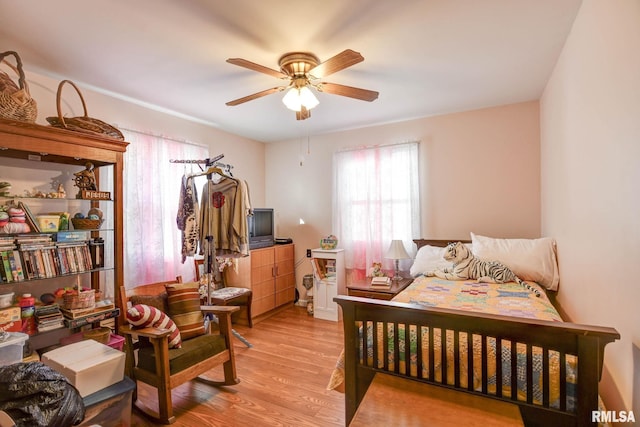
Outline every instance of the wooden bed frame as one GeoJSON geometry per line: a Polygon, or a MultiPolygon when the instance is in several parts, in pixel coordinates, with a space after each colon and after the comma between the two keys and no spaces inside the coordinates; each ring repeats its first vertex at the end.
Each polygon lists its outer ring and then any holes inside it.
{"type": "MultiPolygon", "coordinates": [[[[410,304],[339,295],[333,299],[341,306],[343,315],[345,364],[345,396],[346,426],[350,423],[376,372],[382,372],[518,404],[526,426],[578,426],[593,425],[591,412],[598,409],[598,385],[603,368],[604,346],[621,337],[614,328],[554,322],[418,306],[410,304]],[[376,328],[380,324],[393,327],[394,333],[393,349],[396,362],[400,360],[399,340],[409,340],[409,325],[416,328],[428,327],[428,353],[429,367],[427,376],[423,376],[422,334],[418,334],[417,354],[406,355],[416,360],[418,377],[400,371],[400,364],[395,362],[393,371],[388,371],[388,359],[384,357],[383,368],[379,368],[377,346],[374,341],[373,363],[360,360],[360,348],[366,345],[366,334],[359,333],[363,324],[376,328]],[[516,360],[516,343],[526,346],[526,401],[518,400],[514,374],[510,395],[502,395],[502,365],[496,362],[496,394],[489,393],[487,366],[487,338],[495,338],[496,354],[502,354],[502,340],[510,341],[512,365],[516,360]],[[455,379],[452,384],[443,384],[436,380],[434,362],[434,329],[453,334],[454,369],[455,379]],[[473,352],[467,352],[468,387],[462,387],[460,383],[460,332],[465,333],[470,349],[472,336],[482,337],[482,361],[475,371],[481,371],[481,390],[473,389],[473,352]],[[549,351],[560,355],[560,406],[556,408],[550,406],[549,351]],[[573,412],[566,405],[567,387],[565,363],[567,355],[577,356],[576,402],[573,412]],[[541,404],[534,402],[532,389],[533,379],[532,349],[542,352],[543,395],[541,404]],[[404,325],[405,337],[399,337],[399,325],[404,325]]],[[[446,334],[442,333],[436,346],[441,348],[441,377],[447,379],[446,334]]],[[[448,240],[413,240],[418,245],[446,246],[448,240]]]]}

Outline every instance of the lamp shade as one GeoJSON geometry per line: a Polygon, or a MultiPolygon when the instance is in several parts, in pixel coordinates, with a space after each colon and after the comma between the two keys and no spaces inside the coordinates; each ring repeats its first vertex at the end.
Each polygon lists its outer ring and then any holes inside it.
{"type": "Polygon", "coordinates": [[[386,258],[398,260],[399,259],[406,259],[410,258],[410,257],[405,248],[402,240],[392,240],[389,248],[385,256],[386,258]]]}
{"type": "Polygon", "coordinates": [[[309,110],[315,107],[319,104],[318,100],[308,87],[304,86],[300,88],[294,87],[290,88],[285,95],[282,100],[286,107],[291,110],[300,112],[303,105],[307,110],[309,110]]]}

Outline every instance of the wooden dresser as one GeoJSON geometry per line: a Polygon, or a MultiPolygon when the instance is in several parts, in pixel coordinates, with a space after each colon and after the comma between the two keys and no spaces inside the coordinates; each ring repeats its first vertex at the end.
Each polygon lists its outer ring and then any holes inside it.
{"type": "Polygon", "coordinates": [[[238,259],[238,269],[228,268],[225,272],[225,286],[242,287],[251,289],[253,293],[252,310],[252,319],[256,322],[266,317],[277,308],[294,301],[295,297],[295,291],[294,244],[285,244],[251,250],[249,257],[238,259]]]}

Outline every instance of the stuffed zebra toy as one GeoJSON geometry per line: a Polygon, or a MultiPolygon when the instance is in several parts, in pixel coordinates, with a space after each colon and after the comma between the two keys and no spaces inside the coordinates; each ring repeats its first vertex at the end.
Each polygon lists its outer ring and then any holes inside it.
{"type": "Polygon", "coordinates": [[[487,261],[476,258],[466,246],[460,242],[455,242],[448,245],[445,250],[444,259],[453,263],[452,267],[443,268],[442,270],[434,270],[425,272],[425,275],[431,277],[435,276],[447,280],[460,280],[475,279],[479,282],[494,283],[498,283],[515,282],[532,292],[538,297],[540,296],[540,291],[517,277],[512,270],[498,261],[487,261]]]}

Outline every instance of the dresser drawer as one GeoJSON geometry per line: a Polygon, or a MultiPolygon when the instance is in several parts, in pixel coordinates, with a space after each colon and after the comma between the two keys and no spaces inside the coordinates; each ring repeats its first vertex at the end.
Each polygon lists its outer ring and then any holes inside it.
{"type": "Polygon", "coordinates": [[[351,296],[383,300],[391,300],[395,294],[381,292],[377,292],[370,290],[366,291],[349,289],[348,291],[348,295],[351,296]]]}

